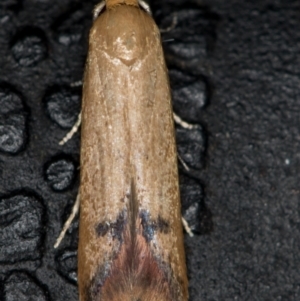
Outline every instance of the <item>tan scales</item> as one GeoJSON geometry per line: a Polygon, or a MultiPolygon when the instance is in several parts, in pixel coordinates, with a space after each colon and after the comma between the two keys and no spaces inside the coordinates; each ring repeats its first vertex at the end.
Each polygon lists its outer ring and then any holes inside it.
{"type": "Polygon", "coordinates": [[[84,79],[82,113],[81,146],[80,225],[78,259],[78,277],[80,301],[165,301],[187,301],[188,296],[178,180],[177,160],[169,81],[161,44],[160,33],[155,23],[149,14],[139,7],[137,1],[115,1],[106,1],[106,7],[95,21],[90,33],[89,50],[84,79]]]}

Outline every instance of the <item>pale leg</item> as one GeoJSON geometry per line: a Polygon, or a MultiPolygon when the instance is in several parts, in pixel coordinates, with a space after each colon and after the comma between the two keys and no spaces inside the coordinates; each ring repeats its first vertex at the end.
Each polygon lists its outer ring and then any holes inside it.
{"type": "Polygon", "coordinates": [[[61,232],[54,245],[54,248],[57,248],[63,239],[65,235],[67,230],[69,229],[72,222],[77,214],[79,210],[80,200],[80,193],[77,194],[76,200],[72,209],[72,211],[69,217],[65,223],[63,228],[61,232]]]}
{"type": "Polygon", "coordinates": [[[100,13],[104,8],[106,4],[105,1],[101,1],[100,3],[96,5],[93,11],[93,20],[95,21],[99,15],[100,13]]]}
{"type": "Polygon", "coordinates": [[[180,118],[177,114],[173,112],[173,116],[175,123],[186,129],[189,129],[190,130],[199,128],[199,125],[195,124],[191,124],[186,122],[180,118]]]}
{"type": "Polygon", "coordinates": [[[188,223],[182,216],[182,221],[183,227],[190,237],[193,237],[194,235],[188,224],[188,223]]]}
{"type": "Polygon", "coordinates": [[[73,126],[72,128],[64,137],[59,143],[59,145],[63,145],[69,140],[73,137],[73,136],[78,130],[81,124],[81,111],[78,116],[78,118],[76,122],[73,126]]]}
{"type": "Polygon", "coordinates": [[[142,0],[139,0],[139,4],[149,15],[153,15],[152,14],[149,4],[142,0]]]}

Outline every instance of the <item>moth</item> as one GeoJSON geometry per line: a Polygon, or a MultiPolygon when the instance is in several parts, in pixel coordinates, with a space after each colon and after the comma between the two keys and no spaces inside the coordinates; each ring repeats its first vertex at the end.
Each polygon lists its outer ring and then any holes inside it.
{"type": "Polygon", "coordinates": [[[146,3],[136,0],[106,0],[95,8],[96,19],[90,31],[89,42],[89,49],[84,78],[83,91],[81,138],[80,226],[79,231],[78,266],[79,301],[188,301],[188,285],[186,269],[178,178],[177,156],[169,80],[161,43],[160,33],[151,15],[146,3]]]}

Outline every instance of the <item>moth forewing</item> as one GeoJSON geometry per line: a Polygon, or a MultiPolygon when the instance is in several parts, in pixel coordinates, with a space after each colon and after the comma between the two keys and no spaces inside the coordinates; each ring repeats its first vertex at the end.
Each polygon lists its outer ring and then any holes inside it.
{"type": "Polygon", "coordinates": [[[80,227],[78,259],[78,277],[80,301],[131,300],[155,301],[172,300],[184,301],[188,299],[186,270],[181,219],[176,149],[169,82],[161,44],[160,33],[151,16],[138,6],[136,1],[114,1],[106,2],[106,8],[95,21],[90,33],[89,50],[84,79],[82,114],[81,145],[80,227]]]}

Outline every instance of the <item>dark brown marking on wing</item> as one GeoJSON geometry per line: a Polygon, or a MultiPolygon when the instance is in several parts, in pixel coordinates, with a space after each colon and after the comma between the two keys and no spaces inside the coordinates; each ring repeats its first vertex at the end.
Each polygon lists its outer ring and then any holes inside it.
{"type": "Polygon", "coordinates": [[[143,229],[143,235],[145,238],[147,242],[149,242],[153,239],[156,232],[168,233],[169,231],[169,226],[168,222],[164,220],[161,216],[158,216],[157,220],[155,220],[151,219],[150,215],[146,210],[142,210],[140,213],[141,224],[143,229]]]}
{"type": "MultiPolygon", "coordinates": [[[[149,241],[153,238],[155,231],[169,231],[169,224],[160,217],[155,221],[151,220],[146,211],[138,211],[138,205],[139,203],[136,196],[134,182],[132,181],[128,204],[126,211],[119,214],[118,222],[113,223],[117,230],[116,232],[121,235],[121,244],[120,249],[109,262],[111,264],[106,264],[99,268],[95,276],[86,289],[86,296],[88,296],[88,301],[154,301],[166,301],[177,300],[178,288],[178,284],[173,283],[171,279],[174,279],[171,274],[171,270],[169,266],[158,258],[154,257],[150,247],[149,241]],[[122,233],[118,232],[123,229],[122,233]]],[[[109,230],[101,224],[98,229],[100,235],[105,235],[109,230]]]]}
{"type": "Polygon", "coordinates": [[[120,241],[122,241],[122,238],[125,226],[127,222],[127,220],[125,210],[123,210],[118,216],[115,222],[111,223],[106,222],[98,223],[100,224],[96,225],[95,230],[98,236],[104,236],[110,231],[113,238],[117,238],[120,241]]]}

